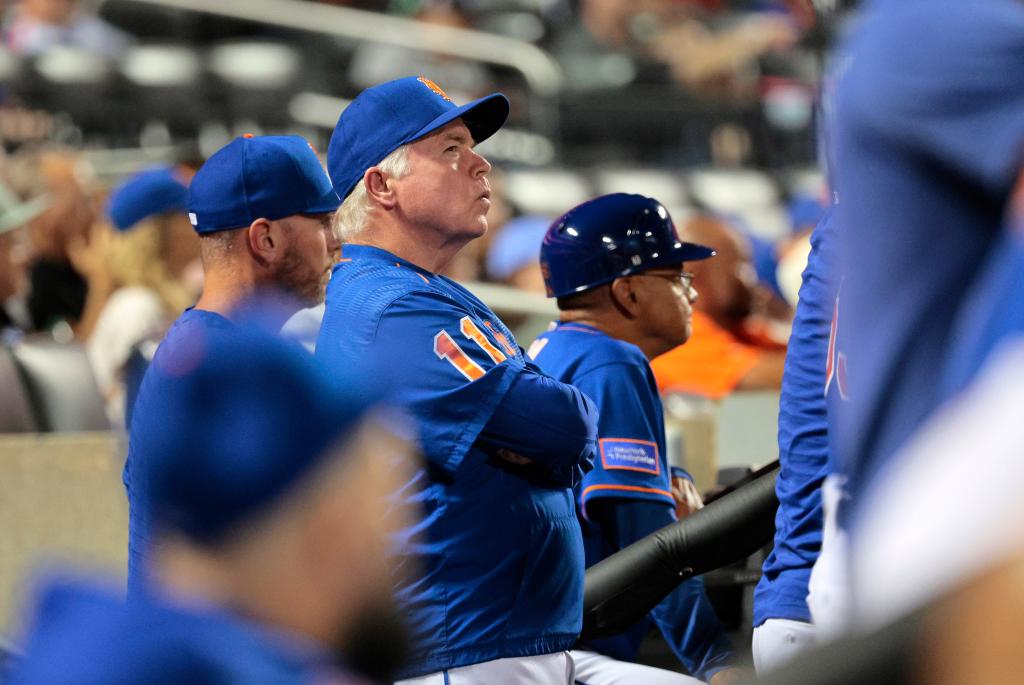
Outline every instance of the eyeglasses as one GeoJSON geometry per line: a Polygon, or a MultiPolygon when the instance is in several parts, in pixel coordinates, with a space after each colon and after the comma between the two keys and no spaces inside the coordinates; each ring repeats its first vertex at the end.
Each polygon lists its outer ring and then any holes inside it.
{"type": "Polygon", "coordinates": [[[633,275],[647,276],[663,278],[673,282],[678,282],[681,286],[684,293],[689,291],[692,286],[693,280],[695,275],[691,272],[669,273],[660,273],[647,271],[649,272],[641,272],[633,275]]]}

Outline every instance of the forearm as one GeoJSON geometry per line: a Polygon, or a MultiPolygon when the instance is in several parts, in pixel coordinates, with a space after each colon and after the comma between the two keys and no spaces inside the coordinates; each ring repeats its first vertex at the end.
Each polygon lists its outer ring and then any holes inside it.
{"type": "Polygon", "coordinates": [[[480,441],[489,448],[506,450],[526,458],[538,465],[554,470],[568,469],[592,457],[596,440],[597,411],[592,402],[577,389],[526,368],[514,381],[481,433],[480,441]]]}

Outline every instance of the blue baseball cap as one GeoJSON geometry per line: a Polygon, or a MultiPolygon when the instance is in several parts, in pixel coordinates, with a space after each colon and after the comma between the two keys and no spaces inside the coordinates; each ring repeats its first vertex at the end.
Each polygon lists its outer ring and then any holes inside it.
{"type": "Polygon", "coordinates": [[[188,185],[183,181],[175,168],[166,165],[145,170],[130,177],[112,191],[107,204],[107,213],[113,225],[120,231],[127,230],[143,220],[151,216],[172,213],[186,213],[188,205],[188,185]]]}
{"type": "Polygon", "coordinates": [[[328,170],[338,196],[343,200],[350,194],[369,168],[377,164],[402,145],[415,141],[459,118],[463,120],[477,144],[493,135],[507,120],[511,108],[508,99],[499,92],[458,107],[438,85],[424,77],[410,76],[381,84],[365,90],[341,113],[328,146],[328,170]]]}
{"type": "Polygon", "coordinates": [[[636,194],[613,193],[587,201],[571,209],[550,226],[540,248],[540,260],[548,297],[562,297],[587,290],[613,281],[618,278],[660,267],[707,259],[717,254],[707,246],[682,241],[666,208],[656,199],[636,194]]]}
{"type": "Polygon", "coordinates": [[[488,275],[504,282],[522,269],[538,261],[541,245],[547,232],[550,222],[549,218],[537,215],[525,215],[511,220],[498,231],[488,250],[486,263],[488,275]]]}
{"type": "Polygon", "coordinates": [[[329,375],[304,348],[269,333],[264,323],[250,323],[218,329],[196,330],[189,346],[177,348],[154,361],[156,372],[174,380],[165,384],[160,397],[161,422],[153,425],[156,433],[147,435],[147,453],[134,467],[148,490],[152,521],[159,532],[175,532],[200,542],[216,542],[290,491],[303,476],[334,455],[336,446],[381,398],[376,384],[367,382],[358,369],[333,369],[329,375]]]}
{"type": "Polygon", "coordinates": [[[298,214],[316,214],[336,211],[340,203],[327,174],[308,141],[298,136],[247,136],[236,139],[211,156],[195,175],[190,186],[189,218],[198,233],[203,234],[248,226],[258,218],[274,220],[298,214]]]}

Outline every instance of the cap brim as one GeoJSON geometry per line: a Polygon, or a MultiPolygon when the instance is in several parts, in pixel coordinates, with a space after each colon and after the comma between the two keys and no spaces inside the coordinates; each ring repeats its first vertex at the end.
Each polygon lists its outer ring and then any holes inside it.
{"type": "Polygon", "coordinates": [[[310,207],[304,210],[303,213],[310,214],[331,213],[337,210],[341,203],[337,194],[332,187],[310,207]]]}
{"type": "Polygon", "coordinates": [[[702,261],[716,255],[716,253],[714,249],[699,244],[686,242],[681,242],[678,247],[673,250],[673,256],[680,262],[702,261]]]}
{"type": "Polygon", "coordinates": [[[404,142],[411,142],[419,139],[457,119],[462,118],[477,145],[490,137],[502,127],[507,120],[510,112],[510,102],[502,93],[494,93],[444,113],[433,120],[404,142]]]}
{"type": "Polygon", "coordinates": [[[43,195],[26,202],[18,204],[0,216],[0,234],[19,228],[35,218],[51,206],[51,204],[49,196],[43,195]]]}

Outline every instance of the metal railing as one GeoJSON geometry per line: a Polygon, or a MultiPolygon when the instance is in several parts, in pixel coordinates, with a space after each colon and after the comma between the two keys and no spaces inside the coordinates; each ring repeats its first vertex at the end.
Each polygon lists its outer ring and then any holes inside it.
{"type": "Polygon", "coordinates": [[[562,91],[563,73],[557,62],[545,51],[529,43],[504,36],[475,30],[425,24],[411,19],[300,0],[94,0],[93,7],[97,10],[112,1],[202,13],[360,41],[372,41],[507,67],[519,72],[535,95],[552,99],[562,91]]]}

